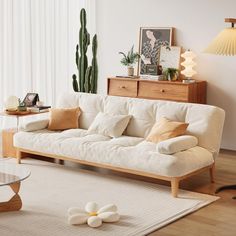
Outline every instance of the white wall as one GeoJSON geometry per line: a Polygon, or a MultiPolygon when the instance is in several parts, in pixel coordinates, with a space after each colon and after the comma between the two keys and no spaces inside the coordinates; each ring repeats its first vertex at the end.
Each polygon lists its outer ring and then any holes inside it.
{"type": "Polygon", "coordinates": [[[236,0],[187,0],[164,0],[97,0],[96,27],[98,35],[99,49],[99,83],[98,85],[99,93],[106,93],[106,77],[113,75],[118,75],[126,74],[126,69],[119,64],[120,58],[119,51],[127,51],[134,44],[138,51],[138,35],[140,26],[169,27],[176,27],[175,44],[187,49],[192,49],[197,55],[197,68],[198,75],[194,78],[208,81],[208,90],[207,103],[219,106],[226,111],[226,120],[224,130],[222,146],[224,148],[236,150],[236,57],[230,57],[210,55],[202,52],[216,35],[225,27],[224,18],[229,17],[236,17],[236,0]]]}

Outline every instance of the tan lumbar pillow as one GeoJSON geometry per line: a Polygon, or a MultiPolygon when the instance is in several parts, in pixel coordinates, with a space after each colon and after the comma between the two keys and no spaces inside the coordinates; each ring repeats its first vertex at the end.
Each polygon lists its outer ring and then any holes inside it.
{"type": "Polygon", "coordinates": [[[50,117],[48,127],[49,130],[59,130],[74,129],[79,128],[79,117],[81,113],[81,112],[80,108],[76,107],[78,108],[58,108],[50,109],[50,117]]]}
{"type": "Polygon", "coordinates": [[[179,136],[185,134],[185,132],[189,124],[187,123],[182,122],[172,121],[164,117],[155,123],[146,140],[151,142],[158,143],[164,140],[165,140],[179,136]]]}

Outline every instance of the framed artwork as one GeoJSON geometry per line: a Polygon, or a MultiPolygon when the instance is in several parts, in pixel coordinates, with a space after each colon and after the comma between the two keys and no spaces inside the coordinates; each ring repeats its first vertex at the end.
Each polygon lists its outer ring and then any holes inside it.
{"type": "Polygon", "coordinates": [[[162,66],[163,69],[170,68],[180,69],[180,61],[181,51],[181,47],[175,46],[161,46],[160,51],[159,65],[162,66]]]}
{"type": "Polygon", "coordinates": [[[140,29],[139,42],[139,53],[141,57],[140,56],[138,67],[138,71],[140,76],[145,75],[157,75],[158,71],[159,60],[160,54],[160,50],[161,46],[171,46],[172,44],[173,28],[168,28],[148,27],[141,27],[140,29]]]}
{"type": "Polygon", "coordinates": [[[24,99],[23,101],[27,107],[35,106],[37,102],[38,100],[39,102],[39,95],[36,93],[27,93],[27,94],[24,99]]]}

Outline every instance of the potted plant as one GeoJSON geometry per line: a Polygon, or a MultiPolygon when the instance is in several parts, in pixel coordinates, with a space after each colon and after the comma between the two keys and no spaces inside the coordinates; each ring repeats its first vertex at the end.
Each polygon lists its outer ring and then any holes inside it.
{"type": "Polygon", "coordinates": [[[166,68],[163,72],[163,74],[166,80],[172,81],[176,81],[178,79],[179,71],[178,69],[174,68],[166,68]]]}
{"type": "Polygon", "coordinates": [[[140,57],[140,55],[136,52],[133,51],[134,47],[133,45],[130,51],[128,51],[127,55],[123,52],[119,52],[119,54],[123,55],[123,57],[120,62],[121,62],[122,65],[127,66],[128,74],[128,76],[133,76],[134,74],[134,67],[133,67],[136,62],[137,62],[140,57]]]}

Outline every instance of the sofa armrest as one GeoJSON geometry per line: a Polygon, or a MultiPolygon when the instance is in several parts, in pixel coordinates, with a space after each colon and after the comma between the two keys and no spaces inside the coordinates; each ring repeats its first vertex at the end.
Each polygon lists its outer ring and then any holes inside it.
{"type": "Polygon", "coordinates": [[[20,128],[21,131],[25,131],[27,132],[40,130],[44,129],[48,127],[49,121],[48,119],[46,119],[42,120],[34,121],[23,124],[20,128]]]}
{"type": "Polygon", "coordinates": [[[191,148],[197,146],[198,142],[198,140],[196,137],[189,135],[183,135],[177,137],[162,141],[157,144],[157,150],[159,153],[166,154],[173,154],[177,152],[183,151],[191,148]]]}

